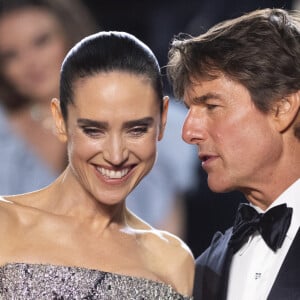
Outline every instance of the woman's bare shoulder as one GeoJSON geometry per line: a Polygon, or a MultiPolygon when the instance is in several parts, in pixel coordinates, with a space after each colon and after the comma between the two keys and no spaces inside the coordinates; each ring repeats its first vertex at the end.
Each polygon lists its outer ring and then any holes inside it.
{"type": "Polygon", "coordinates": [[[30,195],[28,194],[21,194],[23,195],[5,196],[0,196],[0,222],[3,221],[7,222],[8,221],[12,220],[15,222],[21,214],[21,212],[26,211],[33,209],[29,204],[30,195]]]}
{"type": "Polygon", "coordinates": [[[169,283],[179,292],[185,295],[191,295],[193,286],[195,267],[195,263],[193,255],[191,251],[184,241],[178,237],[170,233],[165,231],[157,230],[153,229],[151,235],[151,236],[148,240],[148,247],[151,248],[157,258],[156,263],[156,267],[158,271],[163,270],[163,276],[168,279],[169,283]]]}
{"type": "Polygon", "coordinates": [[[12,197],[9,196],[9,197],[0,196],[0,231],[6,223],[10,221],[14,221],[16,216],[16,206],[18,205],[17,203],[13,201],[12,197]]]}
{"type": "Polygon", "coordinates": [[[149,233],[148,241],[151,246],[156,249],[158,254],[164,257],[165,261],[168,261],[174,263],[174,266],[178,266],[180,268],[185,265],[186,267],[190,267],[194,268],[194,258],[192,253],[190,249],[184,241],[180,238],[174,235],[169,232],[155,229],[152,229],[149,233]]]}
{"type": "MultiPolygon", "coordinates": [[[[184,241],[175,235],[169,232],[161,230],[158,230],[134,215],[130,215],[129,224],[132,229],[136,231],[137,235],[139,235],[141,240],[149,246],[153,246],[149,248],[157,249],[155,247],[159,247],[158,253],[163,253],[160,251],[164,250],[168,252],[173,252],[177,255],[182,255],[194,258],[189,248],[184,241]]],[[[169,253],[166,254],[169,255],[169,253]]]]}
{"type": "Polygon", "coordinates": [[[166,231],[158,230],[146,223],[140,220],[142,222],[136,231],[146,259],[149,263],[149,267],[165,281],[172,285],[177,291],[185,295],[191,295],[193,285],[195,264],[193,254],[185,242],[178,237],[166,231]]]}
{"type": "Polygon", "coordinates": [[[1,238],[0,249],[0,265],[6,262],[7,258],[12,251],[14,245],[18,235],[18,229],[20,225],[18,214],[18,207],[17,209],[18,204],[13,201],[10,197],[0,197],[0,234],[1,238]]]}
{"type": "Polygon", "coordinates": [[[23,194],[24,195],[6,196],[0,196],[0,237],[7,236],[11,241],[16,235],[16,233],[20,231],[20,229],[29,225],[33,222],[37,209],[30,204],[31,195],[23,194]]]}

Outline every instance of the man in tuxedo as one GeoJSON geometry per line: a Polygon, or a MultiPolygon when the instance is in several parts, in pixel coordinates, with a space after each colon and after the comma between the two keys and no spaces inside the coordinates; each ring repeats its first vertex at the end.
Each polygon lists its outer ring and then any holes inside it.
{"type": "Polygon", "coordinates": [[[168,74],[173,86],[175,95],[183,99],[188,111],[183,127],[182,135],[185,142],[198,146],[198,155],[207,174],[208,185],[213,192],[241,191],[250,203],[239,206],[235,225],[223,234],[216,233],[209,248],[197,258],[194,294],[195,300],[227,299],[232,300],[289,300],[300,299],[300,113],[300,12],[291,12],[280,9],[264,9],[251,12],[241,17],[218,24],[202,35],[174,40],[169,53],[168,74]]]}

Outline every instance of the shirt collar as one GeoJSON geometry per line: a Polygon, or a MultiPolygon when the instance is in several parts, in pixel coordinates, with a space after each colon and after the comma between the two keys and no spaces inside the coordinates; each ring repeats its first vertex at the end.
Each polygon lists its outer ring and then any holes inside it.
{"type": "MultiPolygon", "coordinates": [[[[293,239],[297,232],[300,226],[300,178],[299,178],[282,193],[268,208],[265,212],[272,208],[273,207],[286,203],[289,208],[290,206],[293,210],[291,224],[287,233],[288,237],[293,239]]],[[[253,207],[259,212],[264,212],[256,206],[249,204],[253,207]]]]}

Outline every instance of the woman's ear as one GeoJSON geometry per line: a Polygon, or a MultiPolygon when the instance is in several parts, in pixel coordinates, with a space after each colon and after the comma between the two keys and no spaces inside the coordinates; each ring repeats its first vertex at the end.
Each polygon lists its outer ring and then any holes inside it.
{"type": "Polygon", "coordinates": [[[67,141],[67,135],[65,122],[61,112],[60,106],[60,102],[57,98],[53,98],[51,102],[51,108],[52,114],[55,124],[56,129],[56,133],[60,141],[65,142],[67,141]]]}
{"type": "Polygon", "coordinates": [[[273,110],[274,114],[273,115],[276,129],[280,132],[283,132],[292,126],[296,119],[299,112],[300,106],[300,91],[298,91],[294,93],[287,96],[276,102],[273,110]]]}
{"type": "Polygon", "coordinates": [[[167,120],[168,108],[169,102],[169,98],[168,96],[164,96],[163,99],[163,108],[161,118],[160,131],[159,129],[158,141],[160,141],[163,137],[164,132],[167,120]]]}

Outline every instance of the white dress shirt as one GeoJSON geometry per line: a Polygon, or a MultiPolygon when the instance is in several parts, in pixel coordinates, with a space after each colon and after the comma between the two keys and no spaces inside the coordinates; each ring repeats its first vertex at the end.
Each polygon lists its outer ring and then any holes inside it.
{"type": "MultiPolygon", "coordinates": [[[[283,244],[281,248],[274,252],[268,247],[260,235],[256,233],[250,237],[245,245],[238,251],[234,255],[230,269],[227,296],[227,300],[266,300],[286,255],[300,226],[300,179],[299,179],[294,183],[277,198],[268,209],[281,204],[286,203],[288,207],[293,208],[293,212],[290,226],[283,244]]],[[[253,206],[259,213],[264,212],[257,207],[253,206]]]]}

